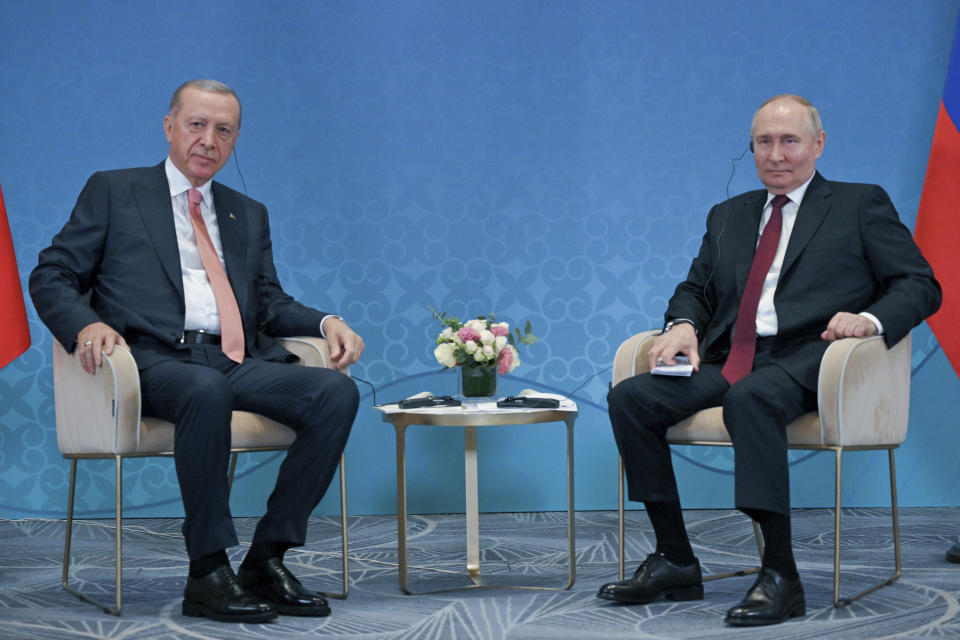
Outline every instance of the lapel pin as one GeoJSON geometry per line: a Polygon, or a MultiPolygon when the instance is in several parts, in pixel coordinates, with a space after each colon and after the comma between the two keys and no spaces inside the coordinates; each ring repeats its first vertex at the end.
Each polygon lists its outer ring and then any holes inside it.
{"type": "Polygon", "coordinates": [[[228,214],[230,219],[236,220],[237,219],[233,213],[232,212],[228,214]]]}

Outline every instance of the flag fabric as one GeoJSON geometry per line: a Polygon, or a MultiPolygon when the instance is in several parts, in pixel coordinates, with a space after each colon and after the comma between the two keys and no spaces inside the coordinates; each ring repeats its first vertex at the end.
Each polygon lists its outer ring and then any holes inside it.
{"type": "Polygon", "coordinates": [[[19,274],[2,194],[0,189],[0,369],[22,354],[30,345],[30,336],[19,274]]]}
{"type": "Polygon", "coordinates": [[[928,323],[957,374],[960,375],[960,259],[960,19],[958,17],[945,85],[940,106],[915,228],[915,239],[932,267],[943,290],[943,300],[940,310],[928,319],[928,323]]]}

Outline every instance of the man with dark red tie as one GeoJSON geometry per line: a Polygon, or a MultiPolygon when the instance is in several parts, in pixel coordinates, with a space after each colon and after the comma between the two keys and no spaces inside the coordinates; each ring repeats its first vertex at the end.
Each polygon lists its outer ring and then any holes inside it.
{"type": "Polygon", "coordinates": [[[766,101],[754,115],[750,135],[758,175],[766,189],[742,194],[712,208],[699,253],[668,304],[663,332],[655,340],[649,355],[651,368],[659,361],[673,365],[675,355],[687,355],[695,372],[688,378],[642,374],[619,383],[608,395],[610,420],[627,473],[629,499],[644,502],[658,545],[630,579],[602,585],[597,597],[627,603],[647,603],[658,599],[691,600],[703,598],[701,569],[687,537],[665,432],[668,427],[704,408],[721,405],[735,451],[735,505],[759,524],[766,544],[761,571],[743,601],[729,610],[724,621],[732,625],[772,624],[805,614],[805,598],[792,550],[786,424],[817,406],[816,385],[820,362],[829,342],[840,338],[882,335],[890,348],[939,307],[942,292],[929,266],[883,190],[879,186],[828,181],[815,170],[826,140],[818,111],[805,98],[783,94],[766,101]]]}
{"type": "Polygon", "coordinates": [[[183,533],[190,561],[182,613],[234,622],[264,622],[279,615],[324,616],[331,612],[323,595],[305,589],[283,564],[284,551],[304,544],[308,518],[332,479],[358,409],[358,392],[351,378],[336,370],[294,366],[296,358],[271,337],[301,335],[326,337],[337,370],[358,361],[364,342],[339,317],[303,306],[282,290],[274,267],[266,207],[250,198],[212,180],[232,153],[241,126],[241,104],[231,88],[214,80],[194,80],[176,89],[163,125],[170,146],[168,158],[158,166],[96,173],[88,180],[67,223],[41,255],[30,279],[30,291],[40,317],[67,350],[76,353],[91,376],[118,344],[128,347],[136,360],[140,376],[143,415],[160,417],[175,424],[175,464],[185,511],[183,533]],[[225,549],[238,544],[228,504],[227,467],[232,410],[245,410],[267,415],[297,432],[279,472],[277,482],[237,576],[231,568],[225,549]]]}

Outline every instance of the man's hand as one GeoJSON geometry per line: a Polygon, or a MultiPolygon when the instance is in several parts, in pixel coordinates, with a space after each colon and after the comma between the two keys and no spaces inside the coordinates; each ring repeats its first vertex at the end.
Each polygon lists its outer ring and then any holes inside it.
{"type": "Polygon", "coordinates": [[[84,327],[77,335],[77,352],[84,370],[91,375],[95,374],[96,369],[102,365],[102,352],[110,356],[113,352],[114,346],[119,344],[127,348],[127,344],[122,336],[111,327],[103,322],[95,322],[84,327]]]}
{"type": "Polygon", "coordinates": [[[338,370],[343,369],[358,361],[364,349],[364,340],[357,334],[344,322],[338,318],[331,317],[324,322],[324,332],[330,348],[330,356],[333,362],[333,367],[338,370]]]}
{"type": "Polygon", "coordinates": [[[653,369],[662,358],[663,364],[671,365],[675,364],[674,356],[678,354],[686,355],[689,359],[694,371],[699,371],[700,361],[698,351],[698,341],[694,327],[688,323],[679,323],[673,325],[669,331],[656,337],[649,352],[648,359],[649,369],[653,369]]]}
{"type": "Polygon", "coordinates": [[[859,315],[846,312],[838,312],[831,318],[826,329],[821,335],[822,340],[831,341],[848,337],[861,337],[877,335],[877,327],[872,320],[864,316],[859,315]]]}

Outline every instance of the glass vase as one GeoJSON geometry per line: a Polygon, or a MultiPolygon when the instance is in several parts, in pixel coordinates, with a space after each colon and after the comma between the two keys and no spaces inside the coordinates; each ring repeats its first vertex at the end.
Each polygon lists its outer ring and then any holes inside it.
{"type": "Polygon", "coordinates": [[[461,387],[463,396],[472,398],[489,397],[496,395],[497,387],[497,365],[475,365],[461,365],[461,387]]]}

